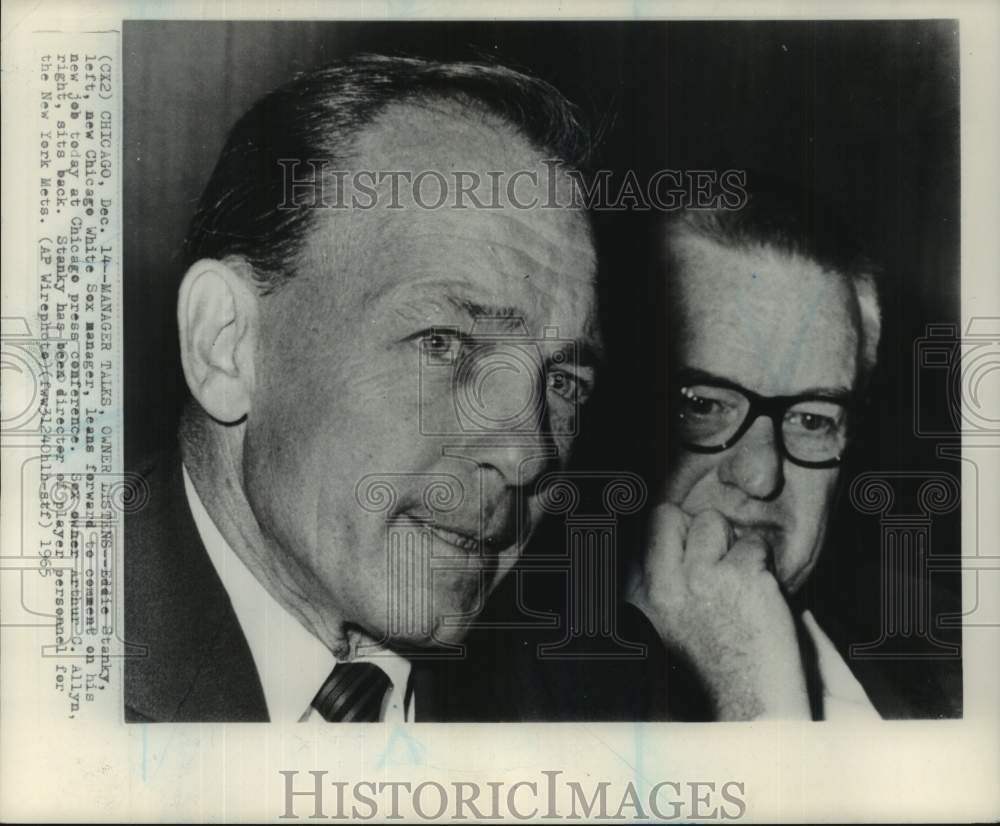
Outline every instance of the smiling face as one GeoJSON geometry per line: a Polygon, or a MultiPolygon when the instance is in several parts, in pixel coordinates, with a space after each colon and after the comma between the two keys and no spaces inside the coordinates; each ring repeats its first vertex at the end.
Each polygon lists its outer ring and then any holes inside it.
{"type": "MultiPolygon", "coordinates": [[[[564,209],[421,209],[409,202],[403,186],[402,207],[320,214],[293,280],[262,302],[255,389],[244,449],[247,493],[259,523],[266,527],[317,602],[341,620],[399,646],[460,638],[463,624],[444,624],[443,617],[473,613],[518,557],[540,515],[532,482],[567,459],[572,440],[574,407],[594,376],[581,357],[599,346],[593,326],[595,261],[588,223],[581,213],[564,209]],[[407,569],[409,556],[415,556],[417,571],[407,569]]],[[[476,171],[530,169],[539,173],[538,195],[545,193],[547,168],[520,137],[446,106],[439,110],[396,106],[392,125],[385,119],[362,134],[357,151],[360,169],[405,170],[476,171]]]]}
{"type": "MultiPolygon", "coordinates": [[[[679,234],[670,245],[676,273],[672,281],[671,355],[674,372],[688,371],[732,383],[764,396],[842,396],[850,393],[856,383],[859,348],[859,316],[855,297],[847,280],[821,269],[815,262],[766,247],[735,249],[688,234],[679,234]]],[[[667,485],[667,498],[690,514],[713,508],[731,520],[738,534],[754,532],[773,549],[777,577],[790,592],[798,589],[812,571],[820,552],[839,469],[799,467],[782,455],[771,418],[760,416],[735,444],[718,453],[701,454],[674,445],[667,485]]]]}

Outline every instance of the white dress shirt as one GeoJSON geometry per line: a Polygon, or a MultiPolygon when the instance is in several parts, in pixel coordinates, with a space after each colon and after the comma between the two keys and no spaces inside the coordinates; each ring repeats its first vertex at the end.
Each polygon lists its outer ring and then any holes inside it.
{"type": "MultiPolygon", "coordinates": [[[[261,683],[271,721],[324,721],[320,714],[312,709],[311,701],[337,663],[337,659],[323,643],[309,631],[272,596],[229,545],[210,517],[196,491],[187,471],[183,468],[184,485],[188,501],[199,535],[228,595],[251,652],[261,683]]],[[[396,653],[381,649],[352,660],[371,662],[383,670],[393,683],[385,697],[379,719],[383,721],[402,722],[413,719],[414,701],[412,694],[404,708],[411,663],[396,653]]]]}
{"type": "Polygon", "coordinates": [[[805,611],[802,615],[803,622],[815,646],[817,657],[817,664],[823,691],[823,720],[839,721],[856,720],[877,720],[882,718],[872,704],[860,683],[850,670],[831,641],[821,629],[811,612],[805,611]]]}

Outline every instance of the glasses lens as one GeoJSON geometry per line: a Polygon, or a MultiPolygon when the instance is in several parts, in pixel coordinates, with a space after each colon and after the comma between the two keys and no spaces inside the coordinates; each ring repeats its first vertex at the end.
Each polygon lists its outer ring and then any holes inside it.
{"type": "Polygon", "coordinates": [[[727,443],[739,429],[749,409],[749,401],[739,392],[729,388],[694,384],[681,387],[675,402],[674,415],[679,437],[684,442],[702,447],[718,447],[727,443]]]}
{"type": "Polygon", "coordinates": [[[814,400],[800,402],[787,409],[782,424],[782,434],[786,449],[791,456],[804,462],[823,462],[839,458],[845,449],[847,440],[847,411],[844,405],[829,401],[814,400]]]}

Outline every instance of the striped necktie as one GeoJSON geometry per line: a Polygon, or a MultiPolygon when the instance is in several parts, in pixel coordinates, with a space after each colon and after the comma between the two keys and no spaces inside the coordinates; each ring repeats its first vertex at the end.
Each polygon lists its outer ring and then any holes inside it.
{"type": "Polygon", "coordinates": [[[366,662],[346,662],[337,664],[310,704],[329,722],[378,722],[383,700],[392,683],[386,673],[376,665],[366,662]]]}

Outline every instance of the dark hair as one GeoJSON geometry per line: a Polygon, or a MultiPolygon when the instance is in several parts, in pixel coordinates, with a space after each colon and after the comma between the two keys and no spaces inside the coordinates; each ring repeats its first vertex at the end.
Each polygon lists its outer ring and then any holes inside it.
{"type": "Polygon", "coordinates": [[[668,252],[679,236],[699,237],[734,250],[770,248],[789,256],[797,256],[814,262],[828,272],[846,280],[854,291],[861,323],[861,340],[859,386],[864,386],[876,363],[881,330],[881,316],[877,285],[877,268],[852,231],[832,208],[816,195],[797,185],[763,178],[751,183],[746,204],[740,209],[685,209],[671,215],[667,224],[668,252]]]}
{"type": "Polygon", "coordinates": [[[354,137],[392,104],[449,100],[512,125],[532,146],[572,168],[583,168],[591,147],[575,107],[547,82],[503,66],[483,63],[440,63],[411,58],[363,55],[306,72],[257,101],[233,126],[189,228],[184,251],[184,269],[199,259],[239,255],[251,265],[254,277],[266,292],[274,289],[294,274],[292,264],[310,228],[314,211],[307,204],[278,209],[283,200],[284,168],[277,162],[282,159],[320,160],[342,164],[350,154],[354,137]]]}

